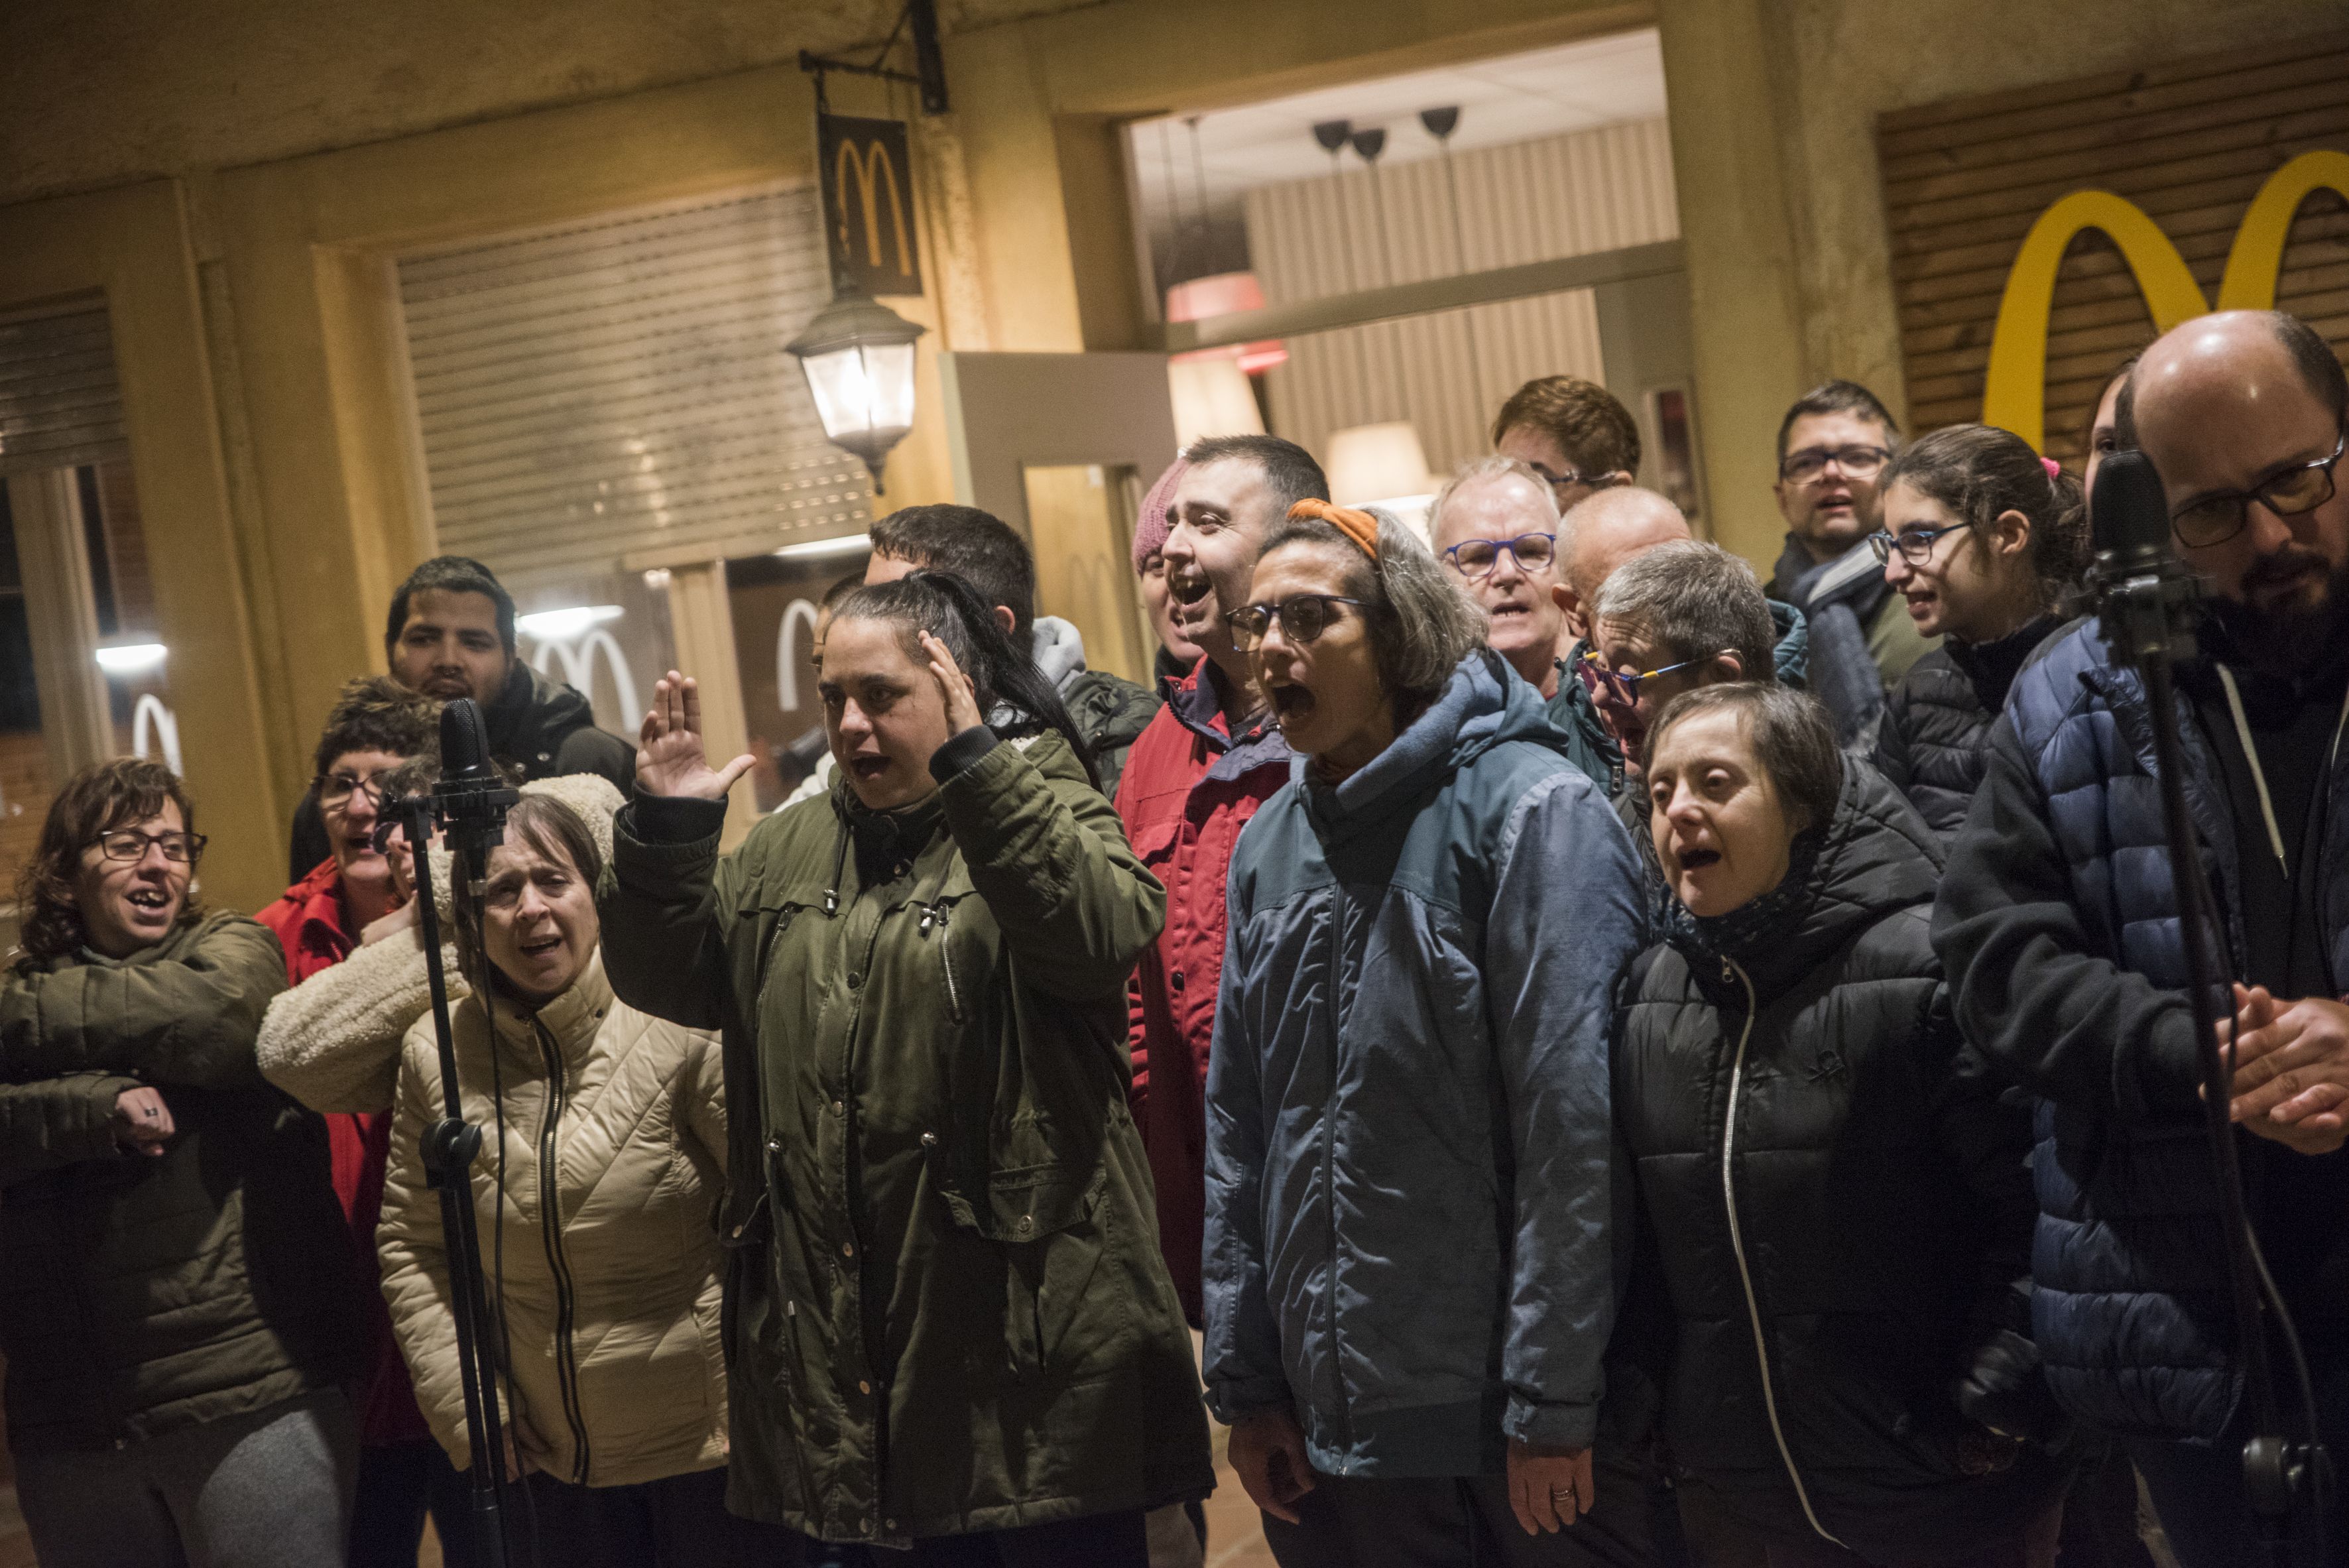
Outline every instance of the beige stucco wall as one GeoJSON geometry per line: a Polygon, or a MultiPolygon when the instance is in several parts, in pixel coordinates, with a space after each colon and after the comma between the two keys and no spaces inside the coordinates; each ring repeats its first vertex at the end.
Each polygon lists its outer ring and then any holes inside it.
{"type": "MultiPolygon", "coordinates": [[[[811,172],[810,86],[793,64],[799,48],[844,53],[887,32],[897,0],[388,0],[358,8],[291,0],[22,1],[0,8],[0,309],[140,274],[172,280],[117,325],[159,341],[119,351],[139,362],[142,499],[151,527],[205,541],[219,569],[179,583],[181,626],[222,620],[203,668],[175,661],[173,677],[235,696],[207,726],[210,776],[250,781],[239,804],[253,829],[222,835],[207,869],[233,903],[257,903],[283,872],[279,822],[301,783],[301,756],[339,679],[374,665],[385,596],[429,538],[389,288],[390,258],[404,247],[811,172]]],[[[1770,438],[1786,401],[1826,375],[1853,375],[1903,400],[1872,129],[1880,110],[2165,59],[2339,25],[2344,0],[940,0],[954,115],[916,121],[928,294],[901,307],[926,325],[922,421],[890,466],[892,503],[944,499],[951,484],[931,357],[938,349],[1060,350],[1134,347],[1143,329],[1115,126],[1123,116],[1202,108],[1661,23],[1698,357],[1697,388],[1713,510],[1722,540],[1764,563],[1776,552],[1770,438]]],[[[836,80],[843,110],[911,114],[905,90],[836,80]]]]}
{"type": "Polygon", "coordinates": [[[1694,335],[1711,498],[1722,542],[1764,564],[1776,553],[1780,528],[1770,495],[1775,425],[1786,403],[1806,387],[1835,375],[1863,381],[1903,411],[1899,346],[1874,140],[1876,116],[1887,110],[2187,57],[2341,26],[2349,13],[2339,0],[1660,0],[1684,241],[1690,249],[1694,335]]]}

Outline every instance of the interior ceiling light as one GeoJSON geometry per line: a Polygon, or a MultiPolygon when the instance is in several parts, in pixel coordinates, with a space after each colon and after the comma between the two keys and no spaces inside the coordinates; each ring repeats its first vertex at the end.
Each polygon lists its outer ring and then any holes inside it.
{"type": "Polygon", "coordinates": [[[127,676],[150,670],[163,664],[167,656],[167,647],[160,642],[98,647],[94,651],[96,661],[108,675],[127,676]]]}
{"type": "Polygon", "coordinates": [[[607,605],[575,606],[533,613],[517,617],[515,624],[517,631],[542,641],[565,641],[582,634],[599,624],[621,618],[624,614],[622,606],[607,605]]]}

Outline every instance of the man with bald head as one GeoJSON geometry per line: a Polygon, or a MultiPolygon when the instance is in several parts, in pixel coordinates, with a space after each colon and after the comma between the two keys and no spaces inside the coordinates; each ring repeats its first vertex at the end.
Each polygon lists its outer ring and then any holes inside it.
{"type": "Polygon", "coordinates": [[[1595,493],[1570,510],[1561,532],[1565,550],[1557,598],[1574,638],[1588,638],[1589,607],[1602,583],[1620,565],[1657,545],[1694,538],[1680,508],[1659,492],[1625,485],[1595,493]]]}
{"type": "MultiPolygon", "coordinates": [[[[1992,740],[1989,773],[1951,853],[1933,924],[1963,1034],[2048,1101],[2031,1318],[2054,1394],[2084,1424],[2122,1432],[2185,1568],[2251,1563],[2258,1548],[2240,1466],[2251,1401],[2240,1395],[2224,1243],[2199,1103],[2199,1060],[2174,912],[2169,853],[2149,769],[2147,696],[2140,676],[2116,663],[2092,622],[2058,641],[2018,678],[1992,740]]],[[[2127,392],[2137,439],[2163,480],[2175,551],[2202,579],[2200,660],[2177,676],[2189,726],[2185,791],[2195,813],[2221,959],[2242,983],[2233,1112],[2260,1248],[2307,1346],[2321,1430],[2337,1460],[2349,1456],[2349,1156],[2342,1153],[2349,1088],[2349,783],[2335,764],[2349,691],[2349,492],[2336,483],[2349,418],[2349,382],[2327,343],[2303,323],[2274,312],[2202,316],[2168,332],[2141,356],[2127,392]]],[[[2344,1521],[2337,1513],[2313,1526],[2343,1561],[2344,1521]]],[[[2282,1392],[2294,1436],[2302,1425],[2289,1386],[2282,1392]]]]}

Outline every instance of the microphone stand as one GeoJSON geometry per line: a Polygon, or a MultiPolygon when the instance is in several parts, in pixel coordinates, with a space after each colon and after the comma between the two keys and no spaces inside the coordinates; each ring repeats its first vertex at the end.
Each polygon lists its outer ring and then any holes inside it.
{"type": "Polygon", "coordinates": [[[2157,773],[2202,1079],[2202,1114],[2216,1169],[2230,1291],[2245,1387],[2251,1399],[2254,1430],[2241,1451],[2247,1495],[2271,1560],[2278,1561],[2293,1511],[2313,1508],[2331,1489],[2330,1460],[2313,1425],[2306,1443],[2294,1443],[2283,1435],[2260,1295],[2264,1265],[2257,1259],[2230,1104],[2233,1049],[2220,1047],[2220,968],[2209,946],[2217,922],[2201,869],[2200,847],[2184,791],[2185,752],[2177,707],[2175,670],[2196,657],[2200,585],[2192,570],[2170,556],[2156,559],[2141,553],[2110,566],[2099,562],[2095,600],[2100,631],[2120,663],[2139,672],[2148,695],[2157,773]]]}
{"type": "Polygon", "coordinates": [[[450,704],[441,716],[442,756],[454,765],[429,794],[412,793],[388,805],[407,835],[427,965],[443,1108],[441,1118],[423,1130],[419,1146],[429,1185],[438,1191],[470,1451],[469,1488],[474,1563],[480,1568],[504,1568],[508,1559],[503,1524],[506,1499],[503,1437],[496,1397],[493,1314],[481,1268],[471,1173],[482,1144],[481,1129],[464,1120],[428,841],[436,823],[445,830],[454,859],[454,874],[477,892],[485,879],[489,846],[502,838],[505,809],[518,798],[492,773],[486,760],[486,739],[477,705],[462,698],[450,704]]]}

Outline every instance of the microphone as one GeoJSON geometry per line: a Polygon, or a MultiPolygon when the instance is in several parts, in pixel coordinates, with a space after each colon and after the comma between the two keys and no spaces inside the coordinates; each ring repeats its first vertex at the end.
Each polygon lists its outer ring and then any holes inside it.
{"type": "Polygon", "coordinates": [[[2116,452],[2101,462],[2090,500],[2091,540],[2095,553],[2089,580],[2101,631],[2118,662],[2140,670],[2156,660],[2168,666],[2195,657],[2197,609],[2201,594],[2200,577],[2173,552],[2166,490],[2153,462],[2142,451],[2116,452]]]}
{"type": "Polygon", "coordinates": [[[518,799],[518,793],[505,783],[492,761],[485,723],[478,702],[461,697],[446,704],[439,718],[442,775],[432,789],[434,811],[469,881],[481,882],[490,847],[502,839],[506,810],[518,799]]]}

